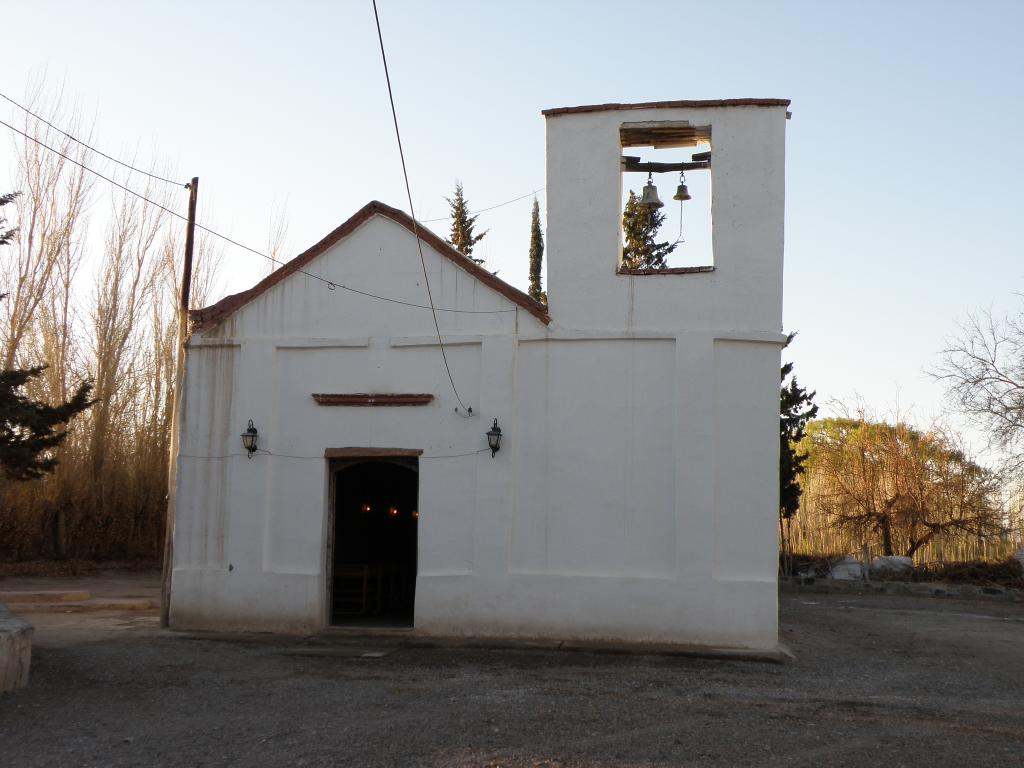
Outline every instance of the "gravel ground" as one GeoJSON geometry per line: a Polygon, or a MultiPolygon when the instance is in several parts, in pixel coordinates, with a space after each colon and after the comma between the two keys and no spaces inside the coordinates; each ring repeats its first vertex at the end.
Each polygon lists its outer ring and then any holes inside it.
{"type": "Polygon", "coordinates": [[[762,766],[767,765],[1024,766],[1024,606],[908,597],[788,594],[782,598],[782,637],[798,659],[782,665],[647,655],[621,655],[559,651],[419,648],[373,638],[301,641],[268,637],[214,638],[159,632],[153,614],[47,614],[31,616],[38,629],[30,688],[0,697],[0,766],[510,766],[762,766]]]}

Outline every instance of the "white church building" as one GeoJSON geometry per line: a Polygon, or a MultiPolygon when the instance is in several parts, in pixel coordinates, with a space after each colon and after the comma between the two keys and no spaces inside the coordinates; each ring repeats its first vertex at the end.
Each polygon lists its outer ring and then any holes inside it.
{"type": "Polygon", "coordinates": [[[788,101],[773,98],[592,105],[547,110],[546,307],[469,260],[398,209],[372,201],[319,242],[251,288],[191,314],[174,485],[170,623],[176,629],[253,630],[310,634],[337,627],[404,628],[415,635],[626,641],[768,650],[777,647],[777,567],[779,375],[782,313],[785,133],[788,101]],[[622,268],[623,173],[648,168],[627,153],[630,147],[657,147],[711,178],[713,264],[660,270],[622,268]],[[434,325],[416,239],[418,230],[446,363],[434,325]]]}

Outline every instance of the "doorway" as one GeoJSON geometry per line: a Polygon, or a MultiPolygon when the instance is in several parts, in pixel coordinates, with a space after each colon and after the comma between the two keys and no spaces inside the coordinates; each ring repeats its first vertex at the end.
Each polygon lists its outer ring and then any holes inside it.
{"type": "Polygon", "coordinates": [[[416,458],[349,459],[338,463],[333,475],[333,535],[331,560],[330,623],[337,626],[408,628],[413,625],[417,561],[418,499],[418,463],[416,458]]]}

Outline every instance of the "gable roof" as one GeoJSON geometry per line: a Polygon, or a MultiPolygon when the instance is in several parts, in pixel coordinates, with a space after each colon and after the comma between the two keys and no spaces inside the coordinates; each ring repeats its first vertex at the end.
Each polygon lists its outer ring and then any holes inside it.
{"type": "Polygon", "coordinates": [[[546,306],[497,277],[461,253],[421,224],[417,224],[414,231],[414,220],[402,211],[377,201],[371,201],[341,225],[312,247],[287,262],[251,288],[228,296],[205,308],[189,310],[192,332],[205,330],[222,321],[239,309],[294,273],[299,271],[377,214],[383,216],[412,232],[417,231],[422,241],[470,275],[524,309],[546,325],[551,321],[546,306]]]}

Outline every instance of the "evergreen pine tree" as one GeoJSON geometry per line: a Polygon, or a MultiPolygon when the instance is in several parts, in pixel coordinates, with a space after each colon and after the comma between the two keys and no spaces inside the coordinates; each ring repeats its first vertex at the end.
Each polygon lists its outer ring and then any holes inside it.
{"type": "Polygon", "coordinates": [[[539,204],[535,197],[533,203],[531,221],[531,230],[529,252],[529,295],[537,301],[547,304],[546,292],[542,290],[541,279],[541,272],[544,248],[543,236],[540,225],[539,204]]]}
{"type": "Polygon", "coordinates": [[[447,241],[461,253],[471,259],[478,264],[482,264],[484,260],[473,258],[472,253],[475,246],[487,233],[474,234],[474,228],[477,218],[474,214],[470,216],[468,202],[464,195],[462,184],[457,181],[453,198],[445,198],[450,206],[452,219],[450,236],[447,241]]]}
{"type": "Polygon", "coordinates": [[[88,408],[92,403],[89,398],[92,388],[89,382],[82,383],[68,401],[58,406],[51,406],[30,399],[23,392],[24,385],[42,373],[44,366],[28,369],[13,369],[0,371],[0,467],[8,479],[17,480],[34,479],[52,471],[59,462],[53,452],[67,437],[66,426],[74,416],[88,408]]]}
{"type": "MultiPolygon", "coordinates": [[[[788,362],[781,366],[780,415],[780,466],[779,477],[780,519],[790,519],[798,511],[801,494],[799,478],[803,472],[807,454],[798,450],[797,446],[804,436],[808,422],[817,415],[818,406],[812,403],[816,392],[810,392],[799,386],[795,376],[787,384],[786,380],[793,372],[793,362],[788,362]]],[[[796,333],[787,334],[784,349],[792,341],[796,333]]]]}
{"type": "Polygon", "coordinates": [[[676,244],[667,242],[656,242],[655,238],[666,217],[660,210],[639,205],[639,198],[631,189],[623,214],[622,226],[625,242],[622,253],[622,267],[626,269],[662,269],[666,267],[667,256],[675,250],[676,244]]]}
{"type": "MultiPolygon", "coordinates": [[[[8,245],[16,233],[16,228],[5,229],[7,221],[5,217],[0,213],[0,245],[8,245]]],[[[14,201],[20,193],[14,192],[0,195],[0,211],[7,205],[14,201]]]]}

